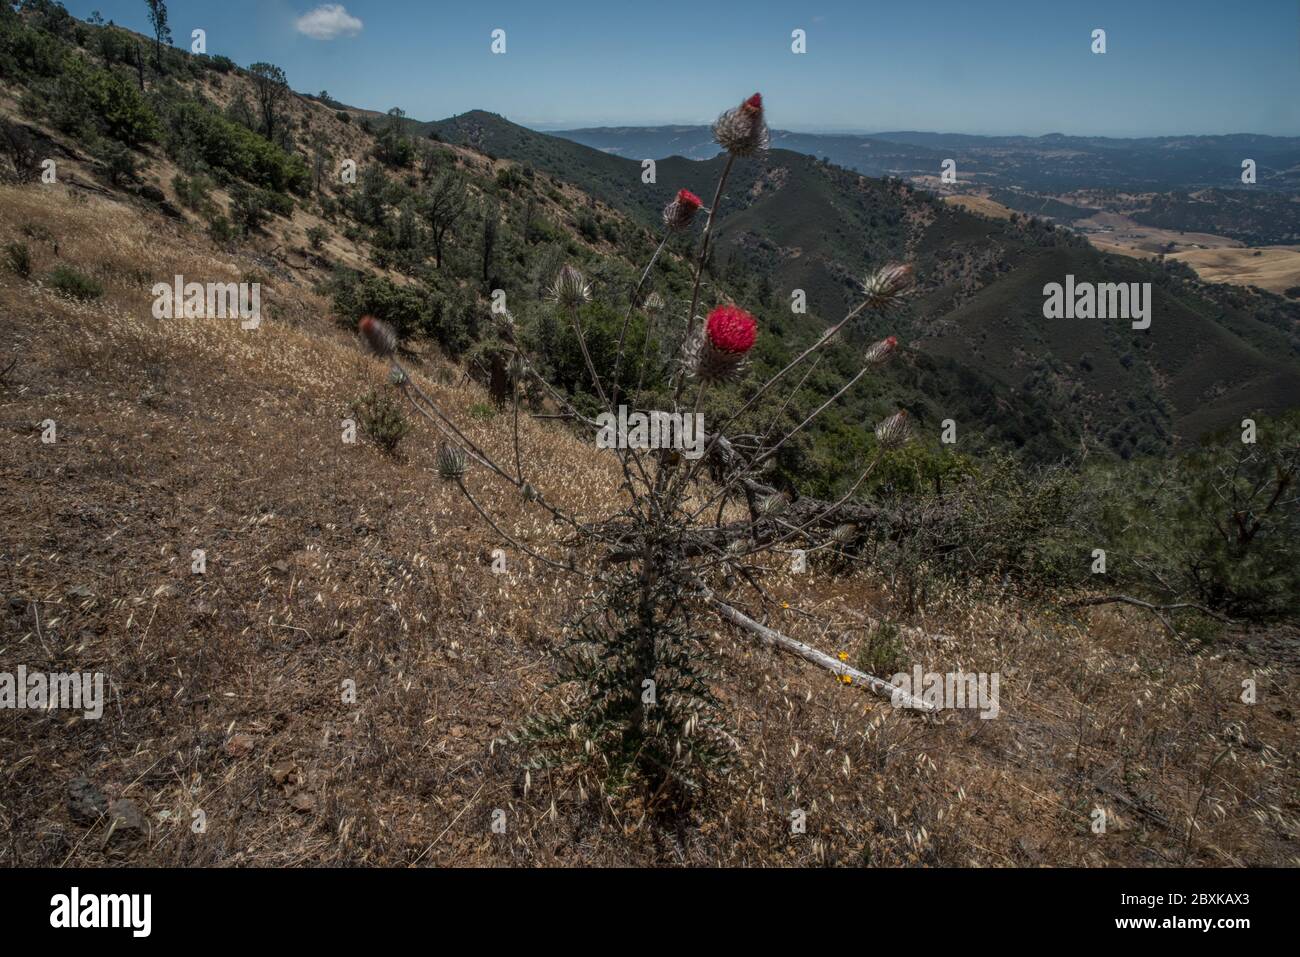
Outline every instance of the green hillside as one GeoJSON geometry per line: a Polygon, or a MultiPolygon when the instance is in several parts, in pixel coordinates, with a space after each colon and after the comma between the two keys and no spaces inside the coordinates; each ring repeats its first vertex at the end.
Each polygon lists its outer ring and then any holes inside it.
{"type": "MultiPolygon", "coordinates": [[[[715,256],[718,270],[760,298],[773,317],[789,307],[791,291],[804,290],[809,314],[778,320],[781,330],[819,327],[851,307],[861,275],[894,258],[915,262],[922,292],[891,326],[922,354],[910,367],[921,388],[909,399],[934,416],[964,421],[994,441],[1008,441],[1046,459],[1076,446],[1084,434],[1121,456],[1158,453],[1255,412],[1277,413],[1300,402],[1300,342],[1295,331],[1300,309],[1271,294],[1208,286],[1174,263],[1164,265],[1102,254],[1068,231],[1024,216],[1008,221],[988,219],[942,203],[898,181],[871,179],[798,153],[773,149],[761,160],[736,163],[726,188],[715,256]],[[1152,328],[1138,332],[1125,319],[1044,319],[1043,287],[1070,274],[1079,282],[1151,283],[1152,328]],[[990,401],[982,406],[971,400],[971,383],[990,401]]],[[[687,186],[709,201],[725,158],[697,161],[673,157],[657,163],[657,184],[641,183],[641,164],[517,126],[493,114],[472,113],[429,126],[445,139],[532,164],[648,224],[677,188],[687,186]]],[[[890,330],[863,329],[862,336],[890,330]]]]}
{"type": "MultiPolygon", "coordinates": [[[[1011,447],[1041,462],[1073,453],[1083,440],[1118,455],[1155,454],[1255,412],[1282,412],[1300,397],[1300,307],[1269,294],[1203,285],[1183,266],[1104,256],[1074,235],[1028,216],[994,221],[948,205],[896,179],[874,179],[798,152],[776,150],[735,164],[719,201],[721,216],[704,281],[702,308],[731,299],[760,314],[765,335],[755,354],[753,377],[776,369],[856,303],[862,275],[891,260],[915,264],[919,289],[898,316],[862,318],[781,415],[798,416],[825,400],[855,367],[857,348],[874,337],[899,334],[904,354],[879,382],[863,383],[790,448],[780,464],[791,484],[816,485],[822,458],[855,462],[865,451],[862,426],[903,405],[933,440],[945,418],[958,422],[965,448],[1011,447]],[[1092,282],[1151,282],[1155,298],[1152,330],[1134,333],[1124,320],[1045,320],[1042,287],[1067,275],[1092,282]]],[[[609,332],[655,243],[663,205],[684,186],[711,203],[725,160],[662,159],[653,183],[644,183],[642,164],[474,110],[431,124],[346,108],[336,100],[294,95],[284,80],[170,48],[156,63],[138,52],[135,38],[118,27],[94,27],[52,15],[9,21],[0,67],[20,96],[15,120],[23,136],[61,136],[90,153],[97,187],[155,196],[223,241],[273,251],[288,243],[296,259],[322,271],[344,322],[366,311],[381,312],[405,333],[424,335],[478,369],[495,354],[486,303],[493,289],[504,289],[526,334],[552,336],[539,296],[562,263],[577,263],[593,282],[592,337],[609,332]],[[268,83],[284,97],[281,120],[272,131],[247,106],[268,83]],[[332,182],[326,172],[351,155],[362,161],[356,186],[332,182]],[[113,100],[112,123],[63,104],[113,100]],[[139,71],[146,72],[147,94],[132,95],[139,71]]],[[[671,355],[689,300],[689,258],[699,230],[673,237],[647,285],[666,303],[661,316],[636,315],[635,333],[660,342],[645,355],[671,355]]],[[[582,388],[576,361],[558,342],[551,375],[565,387],[582,388]]],[[[647,400],[656,400],[662,370],[649,369],[647,400]]],[[[756,426],[778,410],[763,406],[756,426]]]]}

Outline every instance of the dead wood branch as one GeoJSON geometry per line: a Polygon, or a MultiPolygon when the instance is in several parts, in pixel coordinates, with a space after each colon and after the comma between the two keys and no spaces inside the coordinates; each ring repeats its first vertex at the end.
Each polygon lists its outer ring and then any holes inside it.
{"type": "Polygon", "coordinates": [[[1155,614],[1165,628],[1176,638],[1181,636],[1164,613],[1181,609],[1191,609],[1197,611],[1225,624],[1236,624],[1233,620],[1196,603],[1184,602],[1169,604],[1156,604],[1121,594],[1081,599],[1067,603],[1066,607],[1083,607],[1117,603],[1122,603],[1145,609],[1155,614]]]}
{"type": "Polygon", "coordinates": [[[884,680],[861,671],[804,643],[788,637],[755,621],[729,605],[709,595],[707,600],[723,618],[743,629],[749,631],[770,644],[829,670],[838,676],[847,676],[878,694],[891,699],[901,705],[932,714],[936,710],[918,698],[884,680]]]}

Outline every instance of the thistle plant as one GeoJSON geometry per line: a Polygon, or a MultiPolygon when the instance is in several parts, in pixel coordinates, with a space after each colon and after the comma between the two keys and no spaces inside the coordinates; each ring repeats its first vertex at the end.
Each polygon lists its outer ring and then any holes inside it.
{"type": "MultiPolygon", "coordinates": [[[[725,581],[743,579],[767,600],[751,570],[759,557],[787,546],[840,552],[854,542],[872,511],[852,499],[886,452],[908,438],[908,416],[901,410],[880,423],[862,423],[875,436],[876,453],[839,500],[791,499],[762,480],[763,470],[779,451],[852,387],[896,352],[897,340],[891,335],[862,352],[859,369],[837,392],[792,428],[744,435],[728,433],[768,395],[785,389],[787,409],[823,353],[848,325],[867,312],[886,313],[901,303],[913,284],[912,267],[895,263],[864,277],[860,302],[811,345],[756,387],[703,436],[703,454],[693,461],[655,448],[611,447],[621,469],[619,499],[594,517],[580,517],[555,504],[536,483],[519,448],[518,417],[520,386],[527,381],[575,428],[588,434],[600,426],[538,372],[539,364],[514,334],[513,322],[499,321],[498,334],[511,350],[513,460],[497,461],[469,437],[400,366],[394,333],[376,319],[362,319],[360,335],[377,354],[389,358],[409,403],[440,435],[437,472],[461,491],[492,529],[512,547],[557,570],[579,577],[594,589],[595,601],[573,623],[576,636],[561,654],[565,663],[552,701],[507,739],[529,747],[528,768],[561,765],[580,774],[579,787],[617,793],[640,787],[653,805],[674,807],[698,797],[728,766],[736,746],[714,693],[716,679],[704,621],[716,626],[718,618],[771,635],[717,595],[725,581]],[[527,545],[510,537],[474,494],[475,485],[488,480],[513,485],[526,503],[549,513],[562,536],[548,546],[527,545]]],[[[762,323],[738,302],[718,301],[701,317],[702,277],[725,185],[735,162],[762,153],[768,139],[762,98],[756,93],[718,118],[713,134],[728,154],[709,207],[683,187],[663,211],[663,236],[630,296],[611,369],[597,370],[587,346],[579,311],[593,293],[579,269],[564,265],[546,296],[574,332],[592,389],[604,411],[616,416],[619,402],[642,399],[641,383],[623,382],[629,322],[637,308],[662,314],[674,343],[670,383],[672,413],[697,411],[706,390],[737,387],[762,323]],[[707,212],[694,256],[691,298],[685,314],[676,314],[646,284],[670,236],[692,230],[701,212],[707,212]]],[[[831,669],[877,691],[893,691],[885,682],[835,662],[831,669]]]]}

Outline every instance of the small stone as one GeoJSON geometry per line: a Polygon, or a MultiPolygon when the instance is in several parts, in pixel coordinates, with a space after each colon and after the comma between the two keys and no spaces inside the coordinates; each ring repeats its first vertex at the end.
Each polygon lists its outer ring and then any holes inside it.
{"type": "Polygon", "coordinates": [[[251,752],[255,745],[255,739],[250,735],[246,733],[241,733],[232,736],[225,744],[224,750],[227,755],[233,757],[241,757],[251,752]]]}
{"type": "Polygon", "coordinates": [[[65,594],[68,599],[80,601],[93,598],[94,594],[89,587],[83,584],[79,584],[69,588],[65,594]]]}
{"type": "Polygon", "coordinates": [[[112,831],[114,835],[142,833],[147,831],[148,826],[144,816],[134,801],[127,799],[120,799],[110,804],[109,811],[112,831]]]}
{"type": "Polygon", "coordinates": [[[77,777],[68,784],[68,807],[70,816],[75,820],[83,823],[92,824],[99,820],[108,810],[109,803],[103,793],[84,777],[77,777]]]}

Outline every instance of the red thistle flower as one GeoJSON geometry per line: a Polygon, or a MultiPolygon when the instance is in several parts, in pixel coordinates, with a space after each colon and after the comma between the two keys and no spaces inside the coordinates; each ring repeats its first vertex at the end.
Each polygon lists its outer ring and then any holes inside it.
{"type": "Polygon", "coordinates": [[[665,207],[663,214],[663,220],[666,227],[671,230],[678,230],[683,229],[690,225],[696,213],[702,206],[702,201],[695,194],[685,189],[680,189],[674,200],[665,207]]]}
{"type": "Polygon", "coordinates": [[[747,353],[754,344],[757,333],[757,322],[751,314],[733,305],[716,307],[709,315],[707,320],[706,331],[709,342],[716,350],[737,355],[747,353]]]}
{"type": "Polygon", "coordinates": [[[751,97],[744,101],[743,107],[748,110],[753,111],[761,111],[763,107],[762,97],[760,93],[756,92],[751,97]]]}
{"type": "Polygon", "coordinates": [[[386,356],[395,351],[397,344],[397,337],[391,328],[385,323],[370,316],[364,316],[359,322],[359,331],[368,346],[379,356],[386,356]]]}

